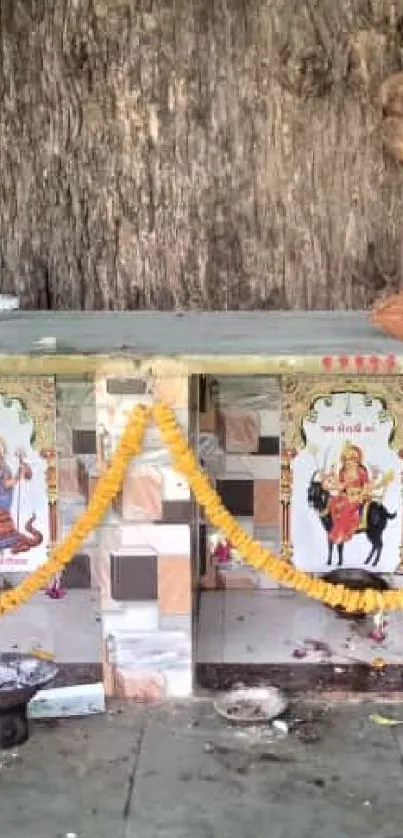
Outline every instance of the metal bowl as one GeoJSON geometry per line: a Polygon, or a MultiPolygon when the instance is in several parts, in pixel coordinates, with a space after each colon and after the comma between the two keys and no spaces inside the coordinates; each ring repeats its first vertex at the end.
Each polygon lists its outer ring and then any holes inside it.
{"type": "Polygon", "coordinates": [[[230,722],[240,724],[253,724],[266,723],[280,716],[286,710],[287,701],[283,693],[277,687],[257,687],[255,688],[239,688],[226,693],[214,702],[214,708],[218,715],[230,722]]]}
{"type": "MultiPolygon", "coordinates": [[[[389,590],[391,586],[383,577],[365,570],[355,569],[338,569],[322,576],[323,580],[331,584],[338,585],[343,585],[353,591],[358,591],[371,589],[382,592],[389,590]]],[[[332,606],[328,606],[338,613],[340,616],[351,619],[366,619],[367,615],[362,612],[347,612],[341,607],[332,608],[332,606]]]]}

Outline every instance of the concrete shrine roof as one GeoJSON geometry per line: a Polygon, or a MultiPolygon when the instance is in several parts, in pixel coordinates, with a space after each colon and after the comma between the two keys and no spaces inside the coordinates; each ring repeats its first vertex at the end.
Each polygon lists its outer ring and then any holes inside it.
{"type": "Polygon", "coordinates": [[[150,311],[144,312],[38,312],[14,310],[0,313],[0,373],[8,367],[13,371],[11,356],[19,356],[15,372],[22,372],[22,357],[29,356],[31,365],[25,371],[57,369],[62,366],[65,373],[69,368],[68,359],[76,358],[76,366],[70,362],[71,371],[92,371],[100,357],[141,362],[162,359],[184,365],[190,372],[216,371],[234,372],[238,363],[239,373],[284,371],[306,365],[310,372],[323,356],[392,355],[403,357],[403,342],[386,336],[370,323],[368,312],[260,312],[206,312],[182,313],[150,311]],[[63,364],[56,361],[63,358],[63,364]]]}

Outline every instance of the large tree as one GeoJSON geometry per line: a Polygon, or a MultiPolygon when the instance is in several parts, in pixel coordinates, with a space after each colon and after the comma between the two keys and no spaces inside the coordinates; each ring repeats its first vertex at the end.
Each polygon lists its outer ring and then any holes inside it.
{"type": "Polygon", "coordinates": [[[369,304],[379,291],[399,286],[403,261],[403,176],[398,163],[384,154],[381,113],[376,94],[381,80],[400,69],[403,44],[403,0],[173,0],[1,0],[0,229],[0,291],[18,293],[25,308],[305,307],[309,308],[360,307],[369,304]]]}

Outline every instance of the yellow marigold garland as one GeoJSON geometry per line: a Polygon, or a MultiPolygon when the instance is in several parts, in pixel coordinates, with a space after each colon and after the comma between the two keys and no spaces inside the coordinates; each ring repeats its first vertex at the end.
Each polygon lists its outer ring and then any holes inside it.
{"type": "Polygon", "coordinates": [[[350,613],[360,611],[371,613],[378,611],[397,610],[403,608],[403,590],[390,591],[383,593],[372,590],[352,591],[341,585],[333,585],[297,570],[255,541],[241,529],[238,523],[226,509],[202,469],[177,423],[174,412],[164,404],[158,404],[151,408],[139,405],[132,413],[109,467],[96,486],[87,508],[74,525],[62,544],[54,549],[48,562],[36,570],[13,590],[0,595],[0,615],[13,610],[25,602],[67,565],[89,534],[101,521],[115,496],[119,493],[127,467],[131,459],[140,452],[143,435],[148,422],[152,414],[172,455],[176,469],[185,476],[197,501],[206,511],[209,521],[219,529],[253,567],[269,574],[278,582],[333,607],[341,607],[350,613]]]}
{"type": "Polygon", "coordinates": [[[97,483],[86,510],[75,523],[61,545],[53,550],[48,561],[36,570],[25,579],[14,589],[0,595],[0,614],[4,614],[20,606],[53,579],[55,575],[63,569],[73,557],[83,542],[91,532],[100,522],[109,508],[111,502],[120,490],[126,469],[132,457],[139,453],[145,429],[150,417],[150,409],[139,405],[133,412],[107,470],[97,483]]]}
{"type": "Polygon", "coordinates": [[[249,563],[258,570],[266,572],[279,582],[333,607],[341,607],[350,613],[361,611],[367,613],[373,613],[377,611],[396,610],[403,608],[403,591],[397,590],[383,593],[369,589],[364,591],[352,591],[342,585],[335,585],[313,577],[296,569],[256,542],[242,530],[238,523],[225,508],[219,496],[210,484],[208,477],[201,469],[182,432],[177,424],[174,412],[163,404],[156,404],[152,410],[164,440],[172,455],[175,466],[186,478],[198,503],[205,509],[208,520],[219,529],[249,563]]]}

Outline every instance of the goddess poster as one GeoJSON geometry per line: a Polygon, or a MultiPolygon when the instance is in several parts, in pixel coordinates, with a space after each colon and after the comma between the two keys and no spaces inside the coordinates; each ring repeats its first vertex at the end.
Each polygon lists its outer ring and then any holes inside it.
{"type": "Polygon", "coordinates": [[[55,500],[55,470],[52,465],[54,454],[55,408],[54,380],[46,377],[31,379],[16,379],[0,378],[0,572],[15,572],[22,573],[31,571],[46,561],[51,543],[52,527],[52,506],[55,500]]]}
{"type": "Polygon", "coordinates": [[[394,572],[400,564],[401,522],[401,466],[399,456],[393,445],[396,435],[396,417],[385,399],[357,388],[328,392],[313,399],[300,420],[300,445],[291,463],[291,525],[292,561],[297,567],[312,572],[323,572],[333,567],[364,568],[378,572],[394,572]]]}

